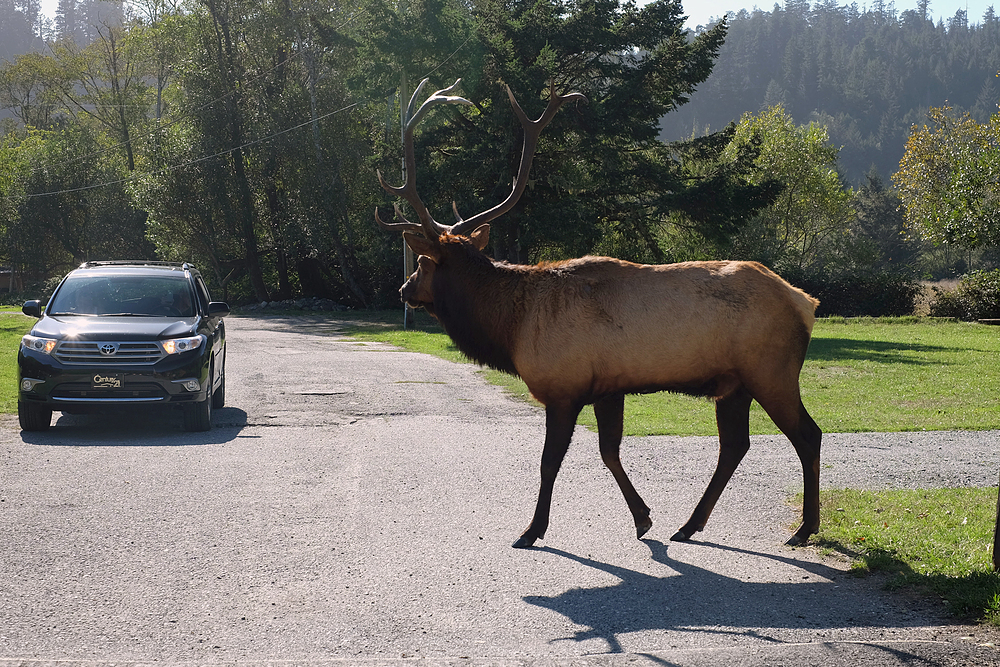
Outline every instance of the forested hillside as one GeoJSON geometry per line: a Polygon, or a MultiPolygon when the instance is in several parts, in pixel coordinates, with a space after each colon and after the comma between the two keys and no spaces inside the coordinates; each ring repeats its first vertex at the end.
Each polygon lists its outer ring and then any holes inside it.
{"type": "Polygon", "coordinates": [[[59,0],[54,17],[48,17],[42,14],[39,0],[0,0],[0,62],[13,60],[16,56],[32,51],[43,51],[47,42],[69,38],[81,45],[88,43],[97,37],[97,32],[103,25],[114,22],[120,22],[125,10],[122,1],[106,0],[59,0]]]}
{"type": "Polygon", "coordinates": [[[772,11],[742,11],[728,17],[728,34],[711,77],[698,90],[689,103],[662,119],[665,140],[674,140],[720,129],[746,112],[757,112],[768,106],[782,104],[798,124],[814,121],[828,127],[831,144],[842,147],[838,165],[851,183],[858,184],[873,164],[885,180],[897,169],[912,125],[925,122],[928,108],[947,105],[970,113],[975,120],[983,123],[996,113],[1000,92],[1000,18],[990,8],[982,18],[968,17],[961,10],[945,22],[926,19],[928,2],[924,0],[915,10],[896,11],[894,4],[875,0],[865,8],[832,0],[811,4],[806,0],[789,0],[772,11]]]}

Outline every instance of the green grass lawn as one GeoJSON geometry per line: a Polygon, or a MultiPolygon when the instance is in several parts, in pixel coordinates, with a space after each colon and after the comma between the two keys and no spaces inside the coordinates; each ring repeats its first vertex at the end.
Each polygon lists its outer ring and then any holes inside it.
{"type": "MultiPolygon", "coordinates": [[[[801,378],[803,402],[824,432],[889,432],[923,430],[988,430],[1000,428],[1000,374],[992,371],[1000,365],[1000,327],[914,318],[881,320],[863,319],[822,319],[817,322],[801,378]]],[[[625,429],[628,435],[715,435],[714,405],[707,400],[662,393],[626,397],[625,429]]],[[[430,318],[417,320],[417,329],[403,332],[397,322],[355,326],[349,330],[357,339],[385,341],[408,349],[455,360],[463,357],[430,318]]],[[[751,433],[772,435],[778,430],[756,403],[751,415],[751,433]]],[[[527,396],[527,389],[519,379],[493,371],[485,371],[489,381],[504,385],[514,395],[527,396]]],[[[589,408],[582,413],[579,422],[595,428],[593,412],[589,408]]]]}
{"type": "Polygon", "coordinates": [[[852,570],[861,573],[884,573],[887,577],[887,587],[891,589],[907,588],[944,601],[950,612],[961,619],[1000,625],[1000,575],[992,571],[992,547],[997,501],[997,488],[964,488],[958,489],[902,490],[888,491],[828,490],[821,493],[821,529],[815,540],[817,547],[844,554],[852,560],[852,570]]]}
{"type": "Polygon", "coordinates": [[[36,319],[25,316],[20,313],[20,309],[2,308],[0,312],[0,351],[2,351],[2,360],[0,360],[0,412],[8,414],[17,413],[17,368],[16,357],[22,336],[28,332],[36,319]]]}

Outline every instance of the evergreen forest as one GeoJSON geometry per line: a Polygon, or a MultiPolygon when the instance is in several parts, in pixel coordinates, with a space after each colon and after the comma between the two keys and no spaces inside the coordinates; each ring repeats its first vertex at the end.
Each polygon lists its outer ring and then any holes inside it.
{"type": "Polygon", "coordinates": [[[350,308],[397,306],[404,254],[400,237],[376,226],[375,212],[387,220],[397,202],[379,186],[378,172],[394,185],[402,182],[401,116],[421,80],[428,79],[415,103],[461,79],[458,92],[472,104],[436,107],[415,130],[417,191],[438,220],[450,219],[452,205],[467,218],[505,199],[521,153],[521,130],[507,97],[507,86],[530,118],[540,115],[552,90],[587,97],[564,107],[541,135],[527,191],[512,211],[492,222],[488,251],[498,260],[527,264],[597,253],[645,263],[728,258],[760,261],[822,300],[820,314],[895,315],[912,313],[922,278],[947,278],[1000,265],[995,248],[1000,239],[1000,117],[997,113],[1000,36],[992,10],[976,24],[960,13],[947,23],[927,21],[927,1],[913,11],[790,1],[771,12],[746,12],[688,31],[680,0],[657,0],[640,6],[628,0],[206,0],[60,0],[55,18],[41,16],[37,0],[0,0],[0,264],[12,277],[8,301],[46,296],[60,276],[83,261],[113,259],[192,261],[200,267],[216,297],[242,306],[316,296],[350,308]]]}
{"type": "Polygon", "coordinates": [[[806,0],[786,0],[780,8],[776,3],[772,11],[741,11],[727,16],[728,32],[712,74],[687,105],[663,118],[664,137],[670,141],[722,128],[744,114],[780,104],[797,123],[817,122],[827,128],[831,143],[841,149],[837,164],[849,183],[859,184],[873,167],[885,181],[898,169],[912,125],[925,123],[930,108],[948,106],[983,123],[996,114],[1000,93],[1000,19],[991,6],[982,17],[970,17],[961,9],[951,18],[935,22],[929,18],[930,0],[913,0],[916,6],[902,11],[882,0],[866,3],[867,8],[825,0],[811,4],[806,0]]]}

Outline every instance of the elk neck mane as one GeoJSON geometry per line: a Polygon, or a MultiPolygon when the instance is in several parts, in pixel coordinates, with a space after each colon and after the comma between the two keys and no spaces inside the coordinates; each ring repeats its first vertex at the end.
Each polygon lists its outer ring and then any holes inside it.
{"type": "Polygon", "coordinates": [[[466,239],[444,234],[440,239],[447,256],[446,270],[441,266],[434,275],[434,314],[460,351],[476,363],[517,376],[512,357],[516,337],[522,317],[524,285],[532,276],[543,268],[524,265],[514,265],[493,260],[477,249],[466,239]]]}

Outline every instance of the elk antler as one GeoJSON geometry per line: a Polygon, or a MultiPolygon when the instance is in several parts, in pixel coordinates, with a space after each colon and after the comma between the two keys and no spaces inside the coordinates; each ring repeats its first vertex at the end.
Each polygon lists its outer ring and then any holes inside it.
{"type": "Polygon", "coordinates": [[[413,128],[432,106],[443,103],[472,104],[462,97],[447,95],[455,90],[460,83],[460,78],[449,88],[437,91],[425,101],[414,116],[412,111],[416,98],[428,79],[424,79],[414,93],[407,110],[405,128],[403,133],[406,180],[402,187],[390,187],[378,172],[379,182],[387,192],[405,199],[417,212],[420,223],[412,223],[402,216],[398,206],[393,206],[399,223],[387,223],[381,220],[376,207],[376,221],[384,228],[396,231],[421,231],[426,238],[435,239],[444,233],[465,234],[509,211],[518,201],[527,185],[528,177],[540,133],[551,121],[561,106],[568,101],[587,100],[581,92],[557,95],[553,84],[550,90],[550,99],[544,112],[536,121],[529,120],[515,98],[509,87],[505,86],[513,110],[523,128],[524,136],[521,160],[511,192],[503,202],[464,221],[453,204],[457,223],[449,226],[436,222],[418,196],[415,183],[415,161],[413,143],[413,128]]]}
{"type": "Polygon", "coordinates": [[[395,214],[400,223],[387,223],[382,221],[376,208],[375,219],[383,228],[398,231],[411,231],[422,232],[425,237],[435,239],[451,230],[447,225],[443,225],[435,221],[421,200],[416,190],[416,175],[413,131],[416,125],[433,106],[446,103],[457,103],[472,106],[471,102],[459,96],[450,95],[462,83],[460,78],[448,88],[436,91],[423,103],[414,115],[413,110],[418,96],[429,79],[424,78],[413,93],[407,108],[403,134],[405,183],[399,187],[390,186],[378,171],[377,175],[380,183],[387,192],[403,199],[411,205],[417,213],[420,223],[412,223],[403,216],[398,205],[394,205],[395,214]]]}
{"type": "Polygon", "coordinates": [[[475,215],[452,226],[449,231],[453,234],[465,234],[509,211],[518,201],[527,185],[530,169],[541,131],[549,124],[562,105],[569,101],[582,100],[586,101],[586,97],[580,93],[570,93],[566,95],[556,95],[554,82],[550,89],[550,98],[544,113],[535,121],[529,120],[515,98],[509,86],[505,86],[513,111],[521,123],[524,133],[522,153],[517,175],[512,187],[512,191],[503,202],[488,210],[475,215]]]}

